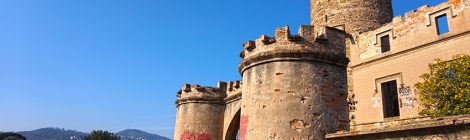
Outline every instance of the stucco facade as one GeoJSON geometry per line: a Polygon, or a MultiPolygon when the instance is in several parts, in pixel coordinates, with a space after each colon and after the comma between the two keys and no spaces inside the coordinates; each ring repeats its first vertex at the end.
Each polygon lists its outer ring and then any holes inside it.
{"type": "Polygon", "coordinates": [[[414,84],[420,81],[419,76],[428,71],[428,64],[433,63],[435,59],[440,58],[444,60],[450,60],[453,55],[462,54],[470,54],[470,5],[466,5],[460,3],[445,3],[432,7],[423,6],[414,11],[406,13],[405,17],[395,17],[391,23],[386,24],[378,29],[363,33],[355,36],[355,44],[351,44],[351,58],[350,68],[352,69],[353,81],[353,87],[356,101],[355,120],[356,124],[379,122],[386,120],[388,118],[383,116],[383,91],[380,83],[396,80],[397,92],[398,94],[399,116],[390,119],[404,119],[418,117],[419,103],[413,89],[414,84]],[[448,33],[438,35],[435,18],[443,15],[447,15],[448,24],[450,29],[448,33]],[[386,52],[381,52],[381,38],[388,35],[390,46],[390,51],[386,52]]]}

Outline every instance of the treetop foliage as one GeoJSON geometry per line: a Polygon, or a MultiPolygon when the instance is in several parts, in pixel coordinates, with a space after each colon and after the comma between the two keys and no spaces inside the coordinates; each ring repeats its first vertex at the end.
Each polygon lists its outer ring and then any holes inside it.
{"type": "Polygon", "coordinates": [[[94,130],[93,132],[92,130],[92,133],[84,137],[83,136],[83,140],[120,140],[120,137],[119,136],[114,134],[107,131],[98,130],[94,130]]]}
{"type": "Polygon", "coordinates": [[[26,140],[26,138],[20,134],[15,133],[11,132],[7,132],[3,133],[0,133],[0,140],[26,140]]]}
{"type": "Polygon", "coordinates": [[[435,117],[451,116],[454,115],[470,114],[470,55],[455,55],[451,61],[444,61],[437,58],[435,63],[429,65],[429,72],[421,75],[423,81],[415,84],[415,91],[419,96],[421,107],[420,115],[435,117]]]}

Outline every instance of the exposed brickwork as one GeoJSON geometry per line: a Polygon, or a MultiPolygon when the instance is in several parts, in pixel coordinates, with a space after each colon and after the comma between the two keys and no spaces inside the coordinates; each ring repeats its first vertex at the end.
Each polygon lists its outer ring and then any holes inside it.
{"type": "Polygon", "coordinates": [[[393,22],[386,24],[378,29],[363,33],[355,36],[355,43],[351,48],[351,60],[350,67],[353,73],[354,91],[358,103],[356,106],[357,110],[354,112],[357,124],[376,122],[380,122],[385,120],[383,116],[382,93],[380,83],[395,80],[398,82],[397,89],[403,89],[407,92],[399,92],[399,108],[400,114],[399,119],[418,117],[419,103],[413,89],[413,85],[421,80],[418,76],[429,70],[427,66],[437,58],[445,59],[451,59],[453,55],[460,54],[470,54],[470,50],[468,44],[470,37],[470,5],[457,4],[446,2],[433,7],[423,6],[414,11],[410,11],[403,16],[394,18],[393,22]],[[450,31],[442,35],[437,34],[435,18],[443,14],[447,15],[450,31]],[[390,52],[381,53],[380,38],[385,35],[390,36],[390,52]]]}
{"type": "Polygon", "coordinates": [[[353,34],[357,32],[359,33],[375,29],[381,27],[382,25],[391,21],[393,17],[392,9],[391,4],[391,0],[311,0],[311,24],[317,27],[332,26],[340,26],[344,25],[346,32],[353,34]]]}
{"type": "Polygon", "coordinates": [[[411,86],[419,80],[419,76],[435,58],[447,59],[458,53],[470,54],[468,43],[470,39],[470,0],[452,0],[433,7],[423,6],[402,16],[392,18],[391,0],[311,0],[311,25],[300,27],[297,35],[292,35],[288,26],[276,29],[274,37],[263,35],[257,39],[243,44],[243,51],[239,54],[242,59],[238,69],[243,78],[242,81],[220,82],[217,88],[185,84],[178,93],[175,135],[175,140],[233,140],[239,129],[239,138],[243,140],[262,140],[266,139],[283,140],[326,139],[348,139],[470,139],[469,115],[432,119],[418,116],[419,104],[411,86]],[[396,79],[398,92],[400,116],[392,118],[384,118],[380,83],[396,79]],[[437,35],[435,17],[447,14],[450,31],[442,35],[437,35]],[[390,35],[390,51],[381,53],[380,37],[390,35]]]}
{"type": "MultiPolygon", "coordinates": [[[[392,21],[393,15],[391,3],[391,0],[311,0],[311,23],[316,27],[333,26],[331,27],[341,28],[350,34],[356,35],[360,33],[376,29],[383,26],[383,25],[392,21]]],[[[350,101],[350,114],[351,124],[354,124],[355,112],[354,99],[355,95],[353,85],[353,76],[352,69],[348,67],[347,75],[348,83],[348,94],[350,101]]],[[[347,39],[347,47],[348,53],[347,52],[348,59],[350,56],[349,49],[353,45],[349,43],[355,39],[347,39]]]]}
{"type": "Polygon", "coordinates": [[[311,26],[302,26],[299,31],[299,35],[291,35],[288,27],[278,28],[275,33],[276,36],[271,38],[264,35],[255,41],[250,41],[244,44],[245,49],[242,61],[239,68],[243,76],[243,84],[242,115],[250,115],[245,136],[246,140],[261,139],[323,139],[325,134],[339,130],[344,130],[349,128],[348,115],[346,77],[346,68],[348,61],[345,54],[345,48],[344,44],[345,32],[331,28],[327,28],[319,31],[319,36],[315,36],[316,34],[311,26]]]}

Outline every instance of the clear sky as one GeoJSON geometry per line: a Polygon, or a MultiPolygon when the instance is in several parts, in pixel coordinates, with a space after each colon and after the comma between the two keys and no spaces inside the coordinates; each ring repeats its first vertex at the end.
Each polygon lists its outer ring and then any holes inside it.
{"type": "MultiPolygon", "coordinates": [[[[129,128],[135,128],[169,137],[173,135],[176,93],[184,83],[197,83],[202,85],[215,86],[218,80],[228,81],[240,79],[237,69],[242,42],[256,38],[263,34],[272,35],[275,28],[289,24],[294,32],[302,24],[309,24],[309,0],[92,0],[0,0],[0,131],[9,131],[32,130],[44,127],[57,127],[88,132],[94,129],[101,129],[115,132],[129,128]]],[[[434,5],[446,0],[393,0],[395,15],[401,15],[424,4],[434,5]]]]}

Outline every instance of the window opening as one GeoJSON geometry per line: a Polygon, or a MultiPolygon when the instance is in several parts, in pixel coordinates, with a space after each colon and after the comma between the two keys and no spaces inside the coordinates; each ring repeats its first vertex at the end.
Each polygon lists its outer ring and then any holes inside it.
{"type": "Polygon", "coordinates": [[[448,32],[449,32],[449,27],[447,17],[447,15],[446,14],[436,17],[435,22],[436,20],[437,34],[440,35],[444,34],[448,32]]]}
{"type": "Polygon", "coordinates": [[[389,35],[384,35],[386,36],[382,36],[380,39],[381,41],[381,52],[384,53],[390,51],[390,39],[389,35]]]}

